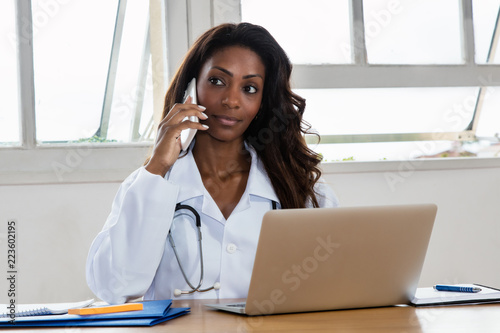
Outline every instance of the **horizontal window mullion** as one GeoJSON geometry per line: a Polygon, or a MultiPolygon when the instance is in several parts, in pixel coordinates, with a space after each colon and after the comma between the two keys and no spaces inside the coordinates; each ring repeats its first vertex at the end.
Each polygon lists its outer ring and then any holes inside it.
{"type": "Polygon", "coordinates": [[[293,88],[300,89],[358,88],[379,88],[402,87],[457,87],[480,86],[500,86],[500,65],[477,65],[473,66],[461,65],[372,65],[368,66],[346,65],[295,65],[292,76],[293,88]]]}
{"type": "MultiPolygon", "coordinates": [[[[462,131],[460,132],[455,132],[415,133],[402,133],[358,134],[332,135],[321,135],[321,139],[319,143],[324,144],[353,143],[391,142],[425,141],[449,140],[456,141],[470,141],[476,139],[473,131],[462,131]]],[[[309,144],[314,144],[318,143],[318,138],[314,135],[306,135],[306,142],[309,144]]]]}

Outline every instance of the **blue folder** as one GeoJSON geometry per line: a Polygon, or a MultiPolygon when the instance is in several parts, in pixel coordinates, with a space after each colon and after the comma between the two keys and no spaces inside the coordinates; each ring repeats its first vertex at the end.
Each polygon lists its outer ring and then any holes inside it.
{"type": "Polygon", "coordinates": [[[171,308],[171,300],[159,300],[157,301],[143,301],[143,310],[93,315],[69,315],[71,314],[22,317],[16,317],[13,324],[10,318],[0,318],[0,328],[31,327],[78,327],[82,326],[91,327],[116,326],[152,326],[180,316],[189,313],[190,308],[171,308]]]}

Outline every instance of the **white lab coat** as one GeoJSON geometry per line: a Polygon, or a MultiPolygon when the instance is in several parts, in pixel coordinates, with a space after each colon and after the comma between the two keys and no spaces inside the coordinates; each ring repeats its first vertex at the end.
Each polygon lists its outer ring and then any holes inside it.
{"type": "MultiPolygon", "coordinates": [[[[150,173],[141,167],[129,176],[122,184],[114,200],[111,212],[103,228],[92,244],[87,258],[86,277],[90,288],[99,298],[112,304],[121,303],[143,296],[145,300],[179,298],[174,296],[174,289],[190,290],[182,275],[167,236],[170,229],[175,241],[183,267],[191,283],[195,286],[199,284],[200,261],[196,230],[194,220],[183,211],[174,212],[177,203],[190,205],[199,212],[202,221],[204,276],[202,288],[211,287],[216,282],[220,282],[220,289],[178,296],[181,298],[246,298],[263,215],[272,208],[272,201],[279,202],[262,163],[253,148],[247,146],[252,158],[246,190],[227,221],[205,188],[193,157],[191,149],[187,155],[178,159],[165,178],[150,173]]],[[[320,181],[316,186],[320,207],[336,207],[338,203],[335,193],[325,184],[320,181]]]]}

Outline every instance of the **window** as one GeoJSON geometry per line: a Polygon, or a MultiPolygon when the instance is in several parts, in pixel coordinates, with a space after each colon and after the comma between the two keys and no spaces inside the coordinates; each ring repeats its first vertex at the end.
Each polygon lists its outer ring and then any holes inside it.
{"type": "Polygon", "coordinates": [[[322,137],[319,145],[314,136],[306,138],[312,148],[323,155],[325,161],[352,160],[397,160],[427,157],[464,156],[490,157],[499,155],[500,110],[494,106],[499,102],[500,67],[496,66],[499,57],[496,53],[500,31],[499,17],[500,1],[468,0],[424,0],[420,1],[404,0],[296,1],[267,1],[241,0],[242,20],[262,25],[274,34],[294,63],[293,83],[295,91],[307,99],[305,118],[322,137]],[[311,45],[317,40],[322,47],[300,47],[303,35],[311,45]],[[320,53],[325,57],[318,60],[316,53],[320,53]],[[307,21],[312,15],[314,23],[307,21]],[[279,11],[280,21],[275,19],[279,11]],[[264,5],[270,10],[262,10],[264,5]],[[283,21],[282,17],[291,18],[283,21]],[[338,51],[345,56],[338,56],[338,51]]]}
{"type": "Polygon", "coordinates": [[[0,150],[2,165],[0,172],[0,184],[13,184],[121,180],[144,161],[154,136],[154,120],[161,111],[167,73],[165,46],[165,4],[163,0],[112,0],[104,2],[95,0],[22,0],[14,1],[10,0],[0,3],[0,27],[2,34],[0,45],[2,55],[0,85],[2,105],[0,109],[0,150]]]}
{"type": "Polygon", "coordinates": [[[202,32],[223,22],[249,21],[266,26],[284,47],[294,64],[293,81],[295,91],[307,98],[306,120],[321,134],[321,143],[317,144],[314,137],[305,137],[311,147],[324,155],[325,161],[403,159],[457,153],[491,156],[498,155],[500,84],[500,57],[497,53],[499,32],[498,15],[500,0],[335,0],[225,0],[195,1],[161,0],[71,0],[7,0],[0,3],[0,52],[2,59],[0,63],[0,151],[1,157],[0,184],[12,184],[97,181],[120,181],[144,161],[155,133],[168,83],[189,47],[202,32]]]}
{"type": "Polygon", "coordinates": [[[379,0],[375,1],[363,1],[363,11],[364,31],[368,62],[372,64],[458,64],[463,63],[463,58],[461,44],[460,2],[456,0],[421,0],[417,2],[402,0],[395,1],[379,0]]]}
{"type": "Polygon", "coordinates": [[[126,142],[137,141],[145,130],[144,124],[152,115],[149,108],[143,108],[144,103],[150,103],[151,95],[147,93],[145,81],[152,78],[147,78],[150,56],[147,41],[149,11],[148,2],[135,0],[119,1],[76,0],[62,4],[54,2],[50,5],[46,1],[36,0],[32,2],[34,71],[35,81],[37,141],[44,143],[93,140],[126,142]],[[132,134],[131,126],[137,126],[132,134]]]}
{"type": "Polygon", "coordinates": [[[490,0],[486,1],[474,0],[473,5],[474,38],[475,40],[475,59],[477,64],[496,64],[500,63],[500,54],[497,54],[498,49],[498,45],[496,41],[498,37],[498,13],[500,5],[500,0],[490,0]]]}
{"type": "Polygon", "coordinates": [[[0,146],[6,146],[19,145],[19,122],[18,87],[18,79],[17,70],[18,66],[16,42],[17,40],[15,16],[15,4],[13,0],[8,1],[3,1],[0,5],[0,46],[1,52],[0,71],[3,75],[0,75],[0,99],[1,103],[0,110],[0,146]]]}
{"type": "Polygon", "coordinates": [[[343,0],[332,1],[326,0],[311,0],[306,2],[298,0],[241,0],[242,20],[261,25],[267,29],[286,51],[293,63],[300,64],[316,64],[351,63],[351,54],[349,49],[350,39],[349,0],[343,0]]]}

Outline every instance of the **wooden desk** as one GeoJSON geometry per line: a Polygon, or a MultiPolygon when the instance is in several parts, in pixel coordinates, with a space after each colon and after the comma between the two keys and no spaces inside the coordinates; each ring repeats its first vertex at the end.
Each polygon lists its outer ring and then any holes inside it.
{"type": "Polygon", "coordinates": [[[55,331],[72,333],[81,332],[173,332],[268,332],[306,332],[379,333],[422,333],[445,333],[449,332],[458,333],[465,333],[500,332],[500,304],[418,308],[410,307],[393,307],[319,312],[264,316],[250,317],[218,311],[206,308],[203,304],[214,303],[218,301],[195,300],[197,301],[174,301],[173,307],[191,307],[191,313],[152,327],[108,328],[57,328],[35,329],[15,329],[7,331],[26,332],[55,331]]]}

